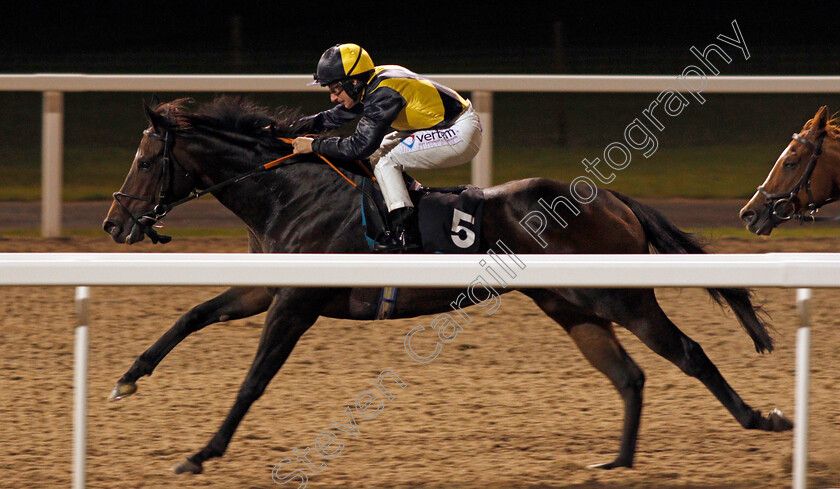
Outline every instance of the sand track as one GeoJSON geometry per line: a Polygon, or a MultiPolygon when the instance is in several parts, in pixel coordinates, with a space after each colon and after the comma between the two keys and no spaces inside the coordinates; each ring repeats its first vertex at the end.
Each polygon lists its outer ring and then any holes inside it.
{"type": "MultiPolygon", "coordinates": [[[[205,475],[175,477],[170,467],[203,446],[221,423],[252,360],[261,331],[262,316],[211,326],[187,339],[166,358],[152,377],[141,379],[137,395],[116,403],[105,402],[111,387],[131,364],[183,311],[223,289],[210,287],[93,287],[92,294],[89,413],[88,485],[92,488],[222,487],[273,488],[270,469],[297,448],[312,447],[319,432],[344,419],[343,409],[385,369],[394,370],[407,384],[376,418],[359,422],[360,436],[343,438],[344,451],[309,481],[309,487],[576,488],[764,488],[789,486],[792,434],[744,431],[698,381],[690,379],[619,327],[618,337],[646,374],[645,406],[635,469],[606,472],[587,470],[585,464],[610,460],[617,451],[622,412],[619,398],[609,382],[588,365],[563,331],[520,294],[504,295],[501,309],[492,317],[479,317],[429,365],[414,364],[401,348],[404,335],[416,324],[428,324],[429,317],[380,323],[321,320],[303,337],[287,363],[242,423],[225,457],[205,463],[205,475]]],[[[73,326],[73,289],[69,287],[0,287],[0,488],[69,487],[70,478],[73,326]]],[[[731,314],[724,314],[699,290],[662,289],[657,292],[665,310],[680,328],[700,343],[733,387],[754,407],[767,411],[776,407],[793,416],[794,348],[796,324],[793,290],[759,289],[776,330],[777,351],[760,357],[731,314]]],[[[836,312],[840,291],[816,289],[814,298],[811,423],[811,483],[813,487],[840,486],[840,409],[838,391],[840,337],[836,312]]],[[[712,244],[718,252],[836,251],[836,239],[757,239],[723,239],[712,244]]],[[[127,251],[104,238],[0,239],[0,251],[127,251]]],[[[166,247],[136,246],[131,251],[244,252],[242,238],[178,239],[166,247]]]]}

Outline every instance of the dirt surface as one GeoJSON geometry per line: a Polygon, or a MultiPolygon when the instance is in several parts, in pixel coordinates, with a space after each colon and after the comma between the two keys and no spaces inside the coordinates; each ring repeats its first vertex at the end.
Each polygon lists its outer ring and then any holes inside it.
{"type": "MultiPolygon", "coordinates": [[[[138,394],[113,404],[105,401],[114,383],[139,355],[185,310],[223,289],[210,287],[93,287],[91,304],[88,415],[88,488],[276,487],[270,472],[283,458],[296,458],[292,450],[312,447],[311,460],[322,462],[314,452],[315,438],[333,422],[347,422],[344,410],[384,370],[391,369],[407,384],[375,419],[358,420],[359,436],[342,435],[343,451],[316,474],[296,461],[285,468],[306,470],[310,487],[551,488],[789,488],[793,432],[769,433],[744,430],[700,383],[650,351],[628,332],[618,327],[618,337],[646,374],[645,404],[635,469],[605,472],[585,468],[587,464],[611,460],[617,451],[622,417],[621,401],[608,381],[588,365],[565,333],[519,293],[505,295],[500,310],[491,317],[469,308],[475,320],[428,365],[416,364],[403,351],[403,338],[416,324],[429,324],[429,317],[383,323],[321,320],[303,337],[287,363],[242,423],[225,457],[206,462],[204,475],[175,476],[170,467],[206,444],[229,409],[253,357],[261,331],[263,316],[211,326],[189,337],[164,360],[152,377],[141,379],[138,394]]],[[[0,297],[0,488],[68,487],[70,483],[74,307],[72,287],[2,287],[0,297]]],[[[699,290],[660,289],[657,294],[670,317],[701,346],[747,403],[764,411],[777,407],[791,417],[794,413],[794,349],[797,320],[793,290],[759,289],[776,330],[777,351],[759,356],[731,314],[724,314],[699,290]]],[[[838,290],[815,290],[813,308],[810,446],[810,487],[840,487],[840,406],[838,402],[838,290]]],[[[718,252],[836,251],[836,239],[728,239],[711,243],[718,252]]],[[[0,239],[0,251],[127,251],[103,238],[0,239]]],[[[183,238],[161,248],[142,243],[129,251],[242,252],[247,244],[239,238],[183,238]]]]}

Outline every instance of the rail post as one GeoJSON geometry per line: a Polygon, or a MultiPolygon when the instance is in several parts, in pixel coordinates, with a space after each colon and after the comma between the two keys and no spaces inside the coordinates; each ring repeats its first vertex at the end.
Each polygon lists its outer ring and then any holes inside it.
{"type": "Polygon", "coordinates": [[[75,331],[74,368],[74,412],[73,445],[73,462],[72,489],[84,489],[86,481],[86,414],[88,354],[89,287],[77,287],[75,304],[78,323],[75,331]]]}
{"type": "Polygon", "coordinates": [[[484,90],[472,91],[471,98],[471,102],[479,116],[482,128],[482,142],[481,147],[476,157],[472,160],[471,169],[471,180],[472,184],[478,187],[485,188],[492,185],[493,177],[493,92],[484,90]]]}
{"type": "Polygon", "coordinates": [[[63,157],[63,92],[57,91],[44,91],[43,96],[42,123],[42,188],[41,231],[43,237],[58,237],[61,232],[63,157]]]}
{"type": "Polygon", "coordinates": [[[792,477],[793,475],[793,489],[806,489],[807,485],[808,418],[809,391],[810,317],[810,302],[812,294],[811,288],[798,288],[796,295],[796,307],[800,322],[800,327],[797,332],[796,352],[795,391],[795,426],[792,477]]]}

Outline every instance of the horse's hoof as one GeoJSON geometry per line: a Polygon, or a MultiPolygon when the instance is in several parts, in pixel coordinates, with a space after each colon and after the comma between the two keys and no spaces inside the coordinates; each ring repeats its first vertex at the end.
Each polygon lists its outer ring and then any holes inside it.
{"type": "Polygon", "coordinates": [[[595,464],[588,465],[587,468],[592,469],[596,469],[609,470],[622,467],[628,468],[632,468],[632,463],[623,462],[618,459],[614,461],[609,463],[595,464]]]}
{"type": "Polygon", "coordinates": [[[769,413],[768,418],[770,425],[771,431],[779,432],[783,431],[787,431],[793,429],[793,422],[786,418],[781,411],[777,409],[774,409],[769,413]]]}
{"type": "Polygon", "coordinates": [[[185,460],[175,465],[173,468],[174,473],[179,474],[187,473],[196,474],[201,474],[203,471],[202,465],[195,463],[188,459],[185,460]]]}
{"type": "Polygon", "coordinates": [[[122,383],[117,383],[111,393],[109,397],[109,401],[116,401],[124,398],[129,396],[133,394],[137,391],[137,387],[135,383],[128,384],[122,383]]]}

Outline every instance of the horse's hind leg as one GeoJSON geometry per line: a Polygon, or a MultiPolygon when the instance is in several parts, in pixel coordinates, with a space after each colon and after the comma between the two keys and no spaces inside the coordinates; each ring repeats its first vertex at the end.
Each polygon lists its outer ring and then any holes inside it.
{"type": "Polygon", "coordinates": [[[564,327],[585,357],[594,367],[610,379],[622,398],[625,412],[619,454],[613,462],[591,465],[591,468],[610,469],[620,467],[632,467],[640,423],[645,375],[620,344],[609,321],[587,314],[552,292],[540,290],[526,292],[544,312],[564,327]]]}
{"type": "Polygon", "coordinates": [[[154,344],[138,357],[132,366],[118,381],[110,396],[111,401],[119,400],[136,392],[136,381],[142,376],[151,375],[155,368],[171,350],[190,334],[216,322],[244,318],[266,311],[271,302],[271,297],[264,287],[233,287],[212,299],[196,306],[179,318],[170,329],[159,338],[154,344]]]}
{"type": "Polygon", "coordinates": [[[619,292],[626,294],[622,301],[627,307],[622,309],[618,307],[615,312],[622,317],[613,318],[616,322],[631,331],[656,353],[675,364],[685,373],[700,380],[729,411],[744,428],[768,431],[784,431],[792,428],[792,423],[775,410],[767,416],[763,416],[759,410],[755,410],[745,403],[724,378],[717,368],[706,355],[701,346],[683,333],[664,313],[656,300],[653,290],[625,290],[619,292]]]}

